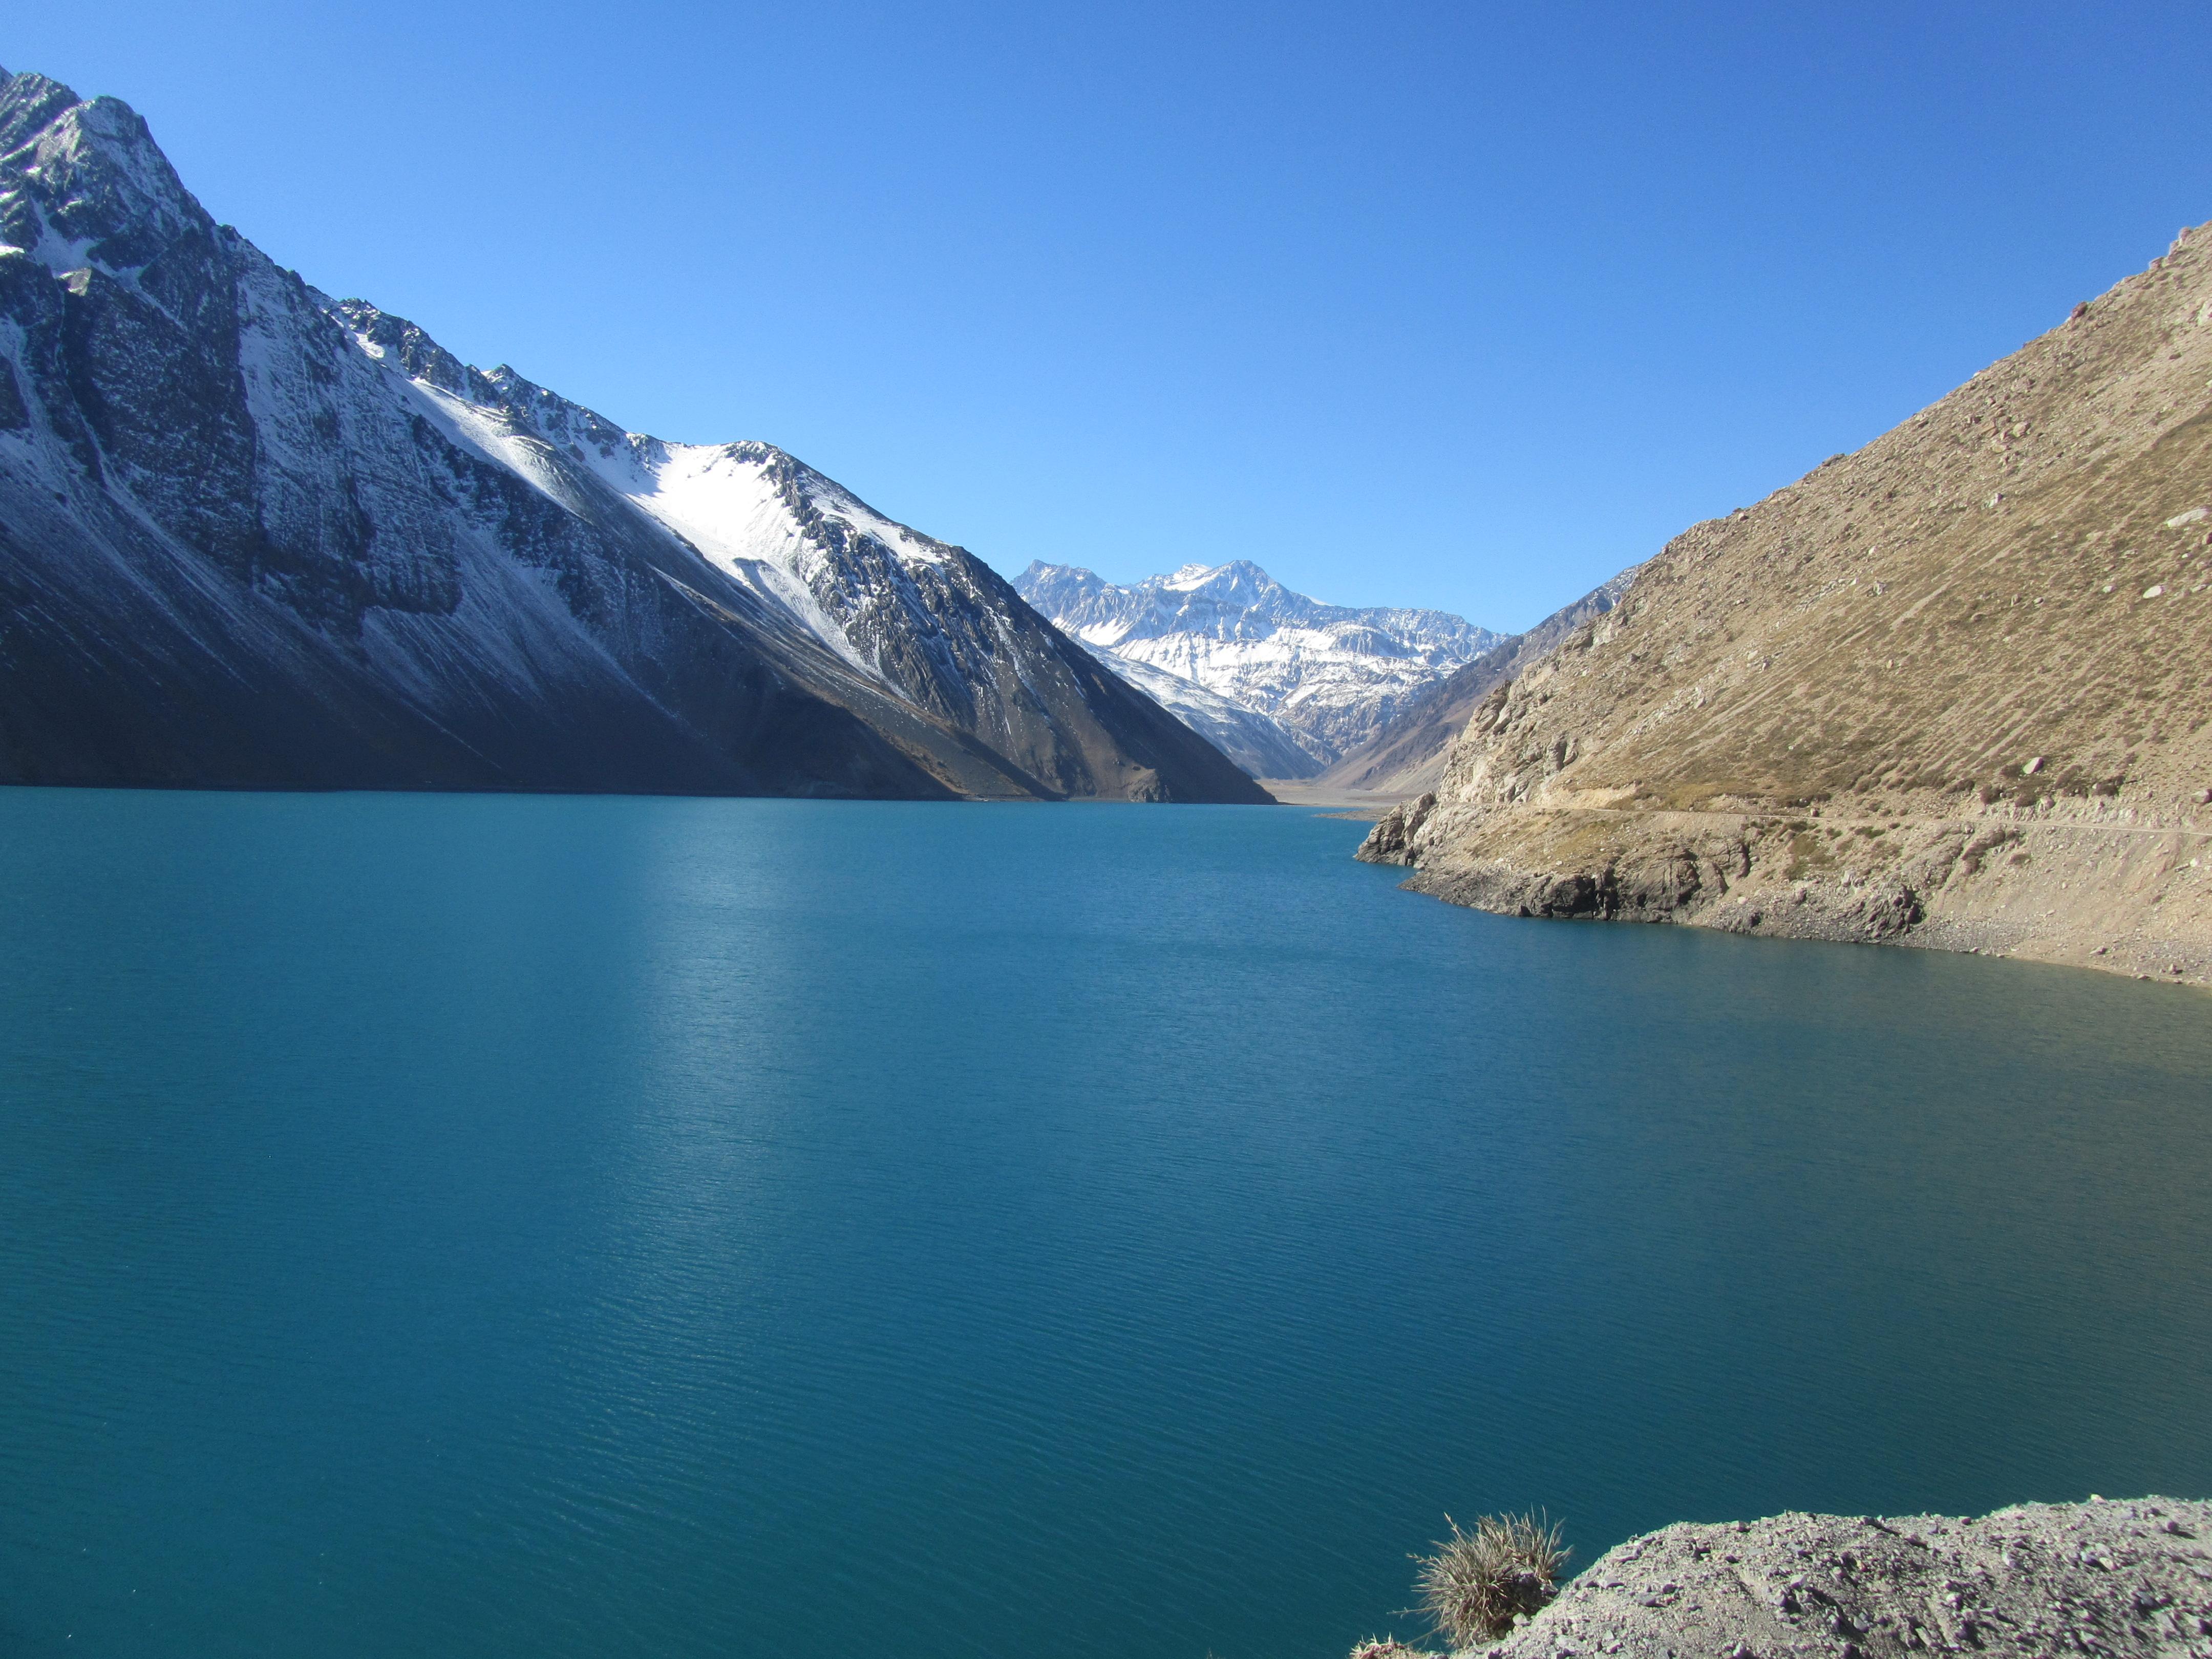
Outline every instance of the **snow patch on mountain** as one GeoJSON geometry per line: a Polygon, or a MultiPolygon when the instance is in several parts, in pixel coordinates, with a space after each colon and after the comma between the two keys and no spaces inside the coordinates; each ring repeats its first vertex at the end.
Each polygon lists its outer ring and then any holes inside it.
{"type": "Polygon", "coordinates": [[[741,445],[702,446],[663,443],[629,434],[626,447],[599,459],[586,459],[626,500],[727,574],[786,611],[799,625],[863,672],[884,678],[816,599],[809,578],[820,573],[823,560],[792,514],[763,463],[747,459],[741,445]]]}
{"type": "Polygon", "coordinates": [[[894,573],[890,587],[910,591],[912,574],[923,568],[943,576],[956,550],[876,512],[843,488],[772,446],[751,441],[719,445],[678,444],[621,428],[502,367],[483,374],[453,362],[410,325],[361,301],[325,302],[374,362],[402,377],[447,435],[526,480],[565,509],[577,508],[568,469],[580,465],[688,556],[696,556],[745,586],[787,625],[823,644],[849,665],[911,702],[928,702],[885,669],[879,638],[872,643],[854,623],[886,601],[933,634],[927,600],[909,591],[884,592],[881,582],[851,568],[847,549],[880,549],[894,573]]]}
{"type": "Polygon", "coordinates": [[[1318,767],[1316,757],[1303,746],[1299,734],[1274,717],[1230,701],[1197,682],[1102,647],[1090,647],[1095,657],[1124,680],[1149,696],[1214,745],[1250,776],[1289,780],[1311,775],[1318,767]]]}

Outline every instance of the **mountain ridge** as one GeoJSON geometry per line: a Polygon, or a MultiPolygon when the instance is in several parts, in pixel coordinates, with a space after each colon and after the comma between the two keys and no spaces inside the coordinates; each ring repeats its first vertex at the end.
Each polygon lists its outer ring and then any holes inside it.
{"type": "Polygon", "coordinates": [[[129,106],[23,73],[0,81],[0,781],[232,787],[350,787],[1264,801],[1267,797],[1209,745],[1055,630],[981,560],[896,523],[771,445],[678,446],[629,432],[507,369],[471,369],[407,320],[315,290],[204,213],[129,106]]]}

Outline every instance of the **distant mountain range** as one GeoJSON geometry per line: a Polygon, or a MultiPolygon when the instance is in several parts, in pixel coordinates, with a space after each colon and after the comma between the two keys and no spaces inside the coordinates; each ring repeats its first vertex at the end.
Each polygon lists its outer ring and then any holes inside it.
{"type": "Polygon", "coordinates": [[[686,447],[628,431],[505,368],[477,372],[399,317],[320,293],[205,214],[130,108],[35,75],[0,73],[0,781],[238,787],[341,787],[1264,801],[1268,798],[1207,741],[1064,636],[978,559],[880,515],[835,483],[765,443],[686,447]]]}
{"type": "Polygon", "coordinates": [[[1170,708],[1256,776],[1292,779],[1311,777],[1371,740],[1397,713],[1505,637],[1443,611],[1328,605],[1284,587],[1254,562],[1239,560],[1216,566],[1191,565],[1122,587],[1081,568],[1034,562],[1014,580],[1022,596],[1125,677],[1170,708]]]}

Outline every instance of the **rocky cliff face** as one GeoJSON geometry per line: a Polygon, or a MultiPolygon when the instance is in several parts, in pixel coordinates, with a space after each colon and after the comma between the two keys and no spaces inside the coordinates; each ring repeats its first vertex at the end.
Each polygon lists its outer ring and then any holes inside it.
{"type": "Polygon", "coordinates": [[[2062,325],[1854,455],[1838,457],[1758,505],[1690,529],[1638,570],[1625,600],[1476,705],[1435,789],[1379,823],[1361,856],[1417,866],[1413,885],[1455,901],[1521,915],[1687,921],[1741,931],[1970,948],[2202,981],[2212,976],[2212,231],[2200,229],[2062,325]]]}
{"type": "MultiPolygon", "coordinates": [[[[1365,742],[1399,710],[1502,638],[1449,613],[1423,610],[1331,606],[1285,589],[1256,565],[1242,560],[1212,567],[1194,565],[1125,587],[1109,583],[1087,569],[1034,563],[1015,580],[1023,595],[1060,627],[1113,663],[1138,665],[1131,677],[1159,696],[1157,675],[1167,674],[1251,715],[1231,738],[1240,762],[1266,777],[1310,777],[1365,742]]],[[[1206,696],[1182,693],[1172,704],[1211,737],[1223,716],[1206,696]]]]}
{"type": "Polygon", "coordinates": [[[1267,798],[1215,750],[1058,633],[979,560],[885,519],[819,474],[764,444],[684,447],[629,433],[510,372],[468,368],[404,319],[318,293],[201,210],[131,110],[36,76],[0,74],[0,781],[246,787],[374,787],[1263,801],[1267,798]]]}

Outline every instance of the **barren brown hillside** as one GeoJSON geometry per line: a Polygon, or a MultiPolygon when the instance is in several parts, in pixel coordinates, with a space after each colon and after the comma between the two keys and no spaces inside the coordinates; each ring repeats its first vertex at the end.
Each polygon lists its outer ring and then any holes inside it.
{"type": "Polygon", "coordinates": [[[1521,634],[1503,640],[1397,709],[1370,740],[1334,763],[1315,781],[1322,787],[1402,798],[1434,788],[1441,778],[1451,746],[1486,693],[1549,652],[1582,624],[1596,620],[1612,610],[1633,581],[1633,570],[1620,574],[1521,634]]]}
{"type": "Polygon", "coordinates": [[[2203,228],[2050,332],[1855,454],[1838,457],[1755,506],[1691,528],[1641,568],[1625,602],[1482,701],[1453,749],[1439,787],[1378,823],[1361,856],[1418,866],[1413,885],[1458,902],[1523,914],[1674,920],[1767,933],[1894,939],[2066,960],[2203,981],[2212,973],[2212,227],[2203,228]]]}

